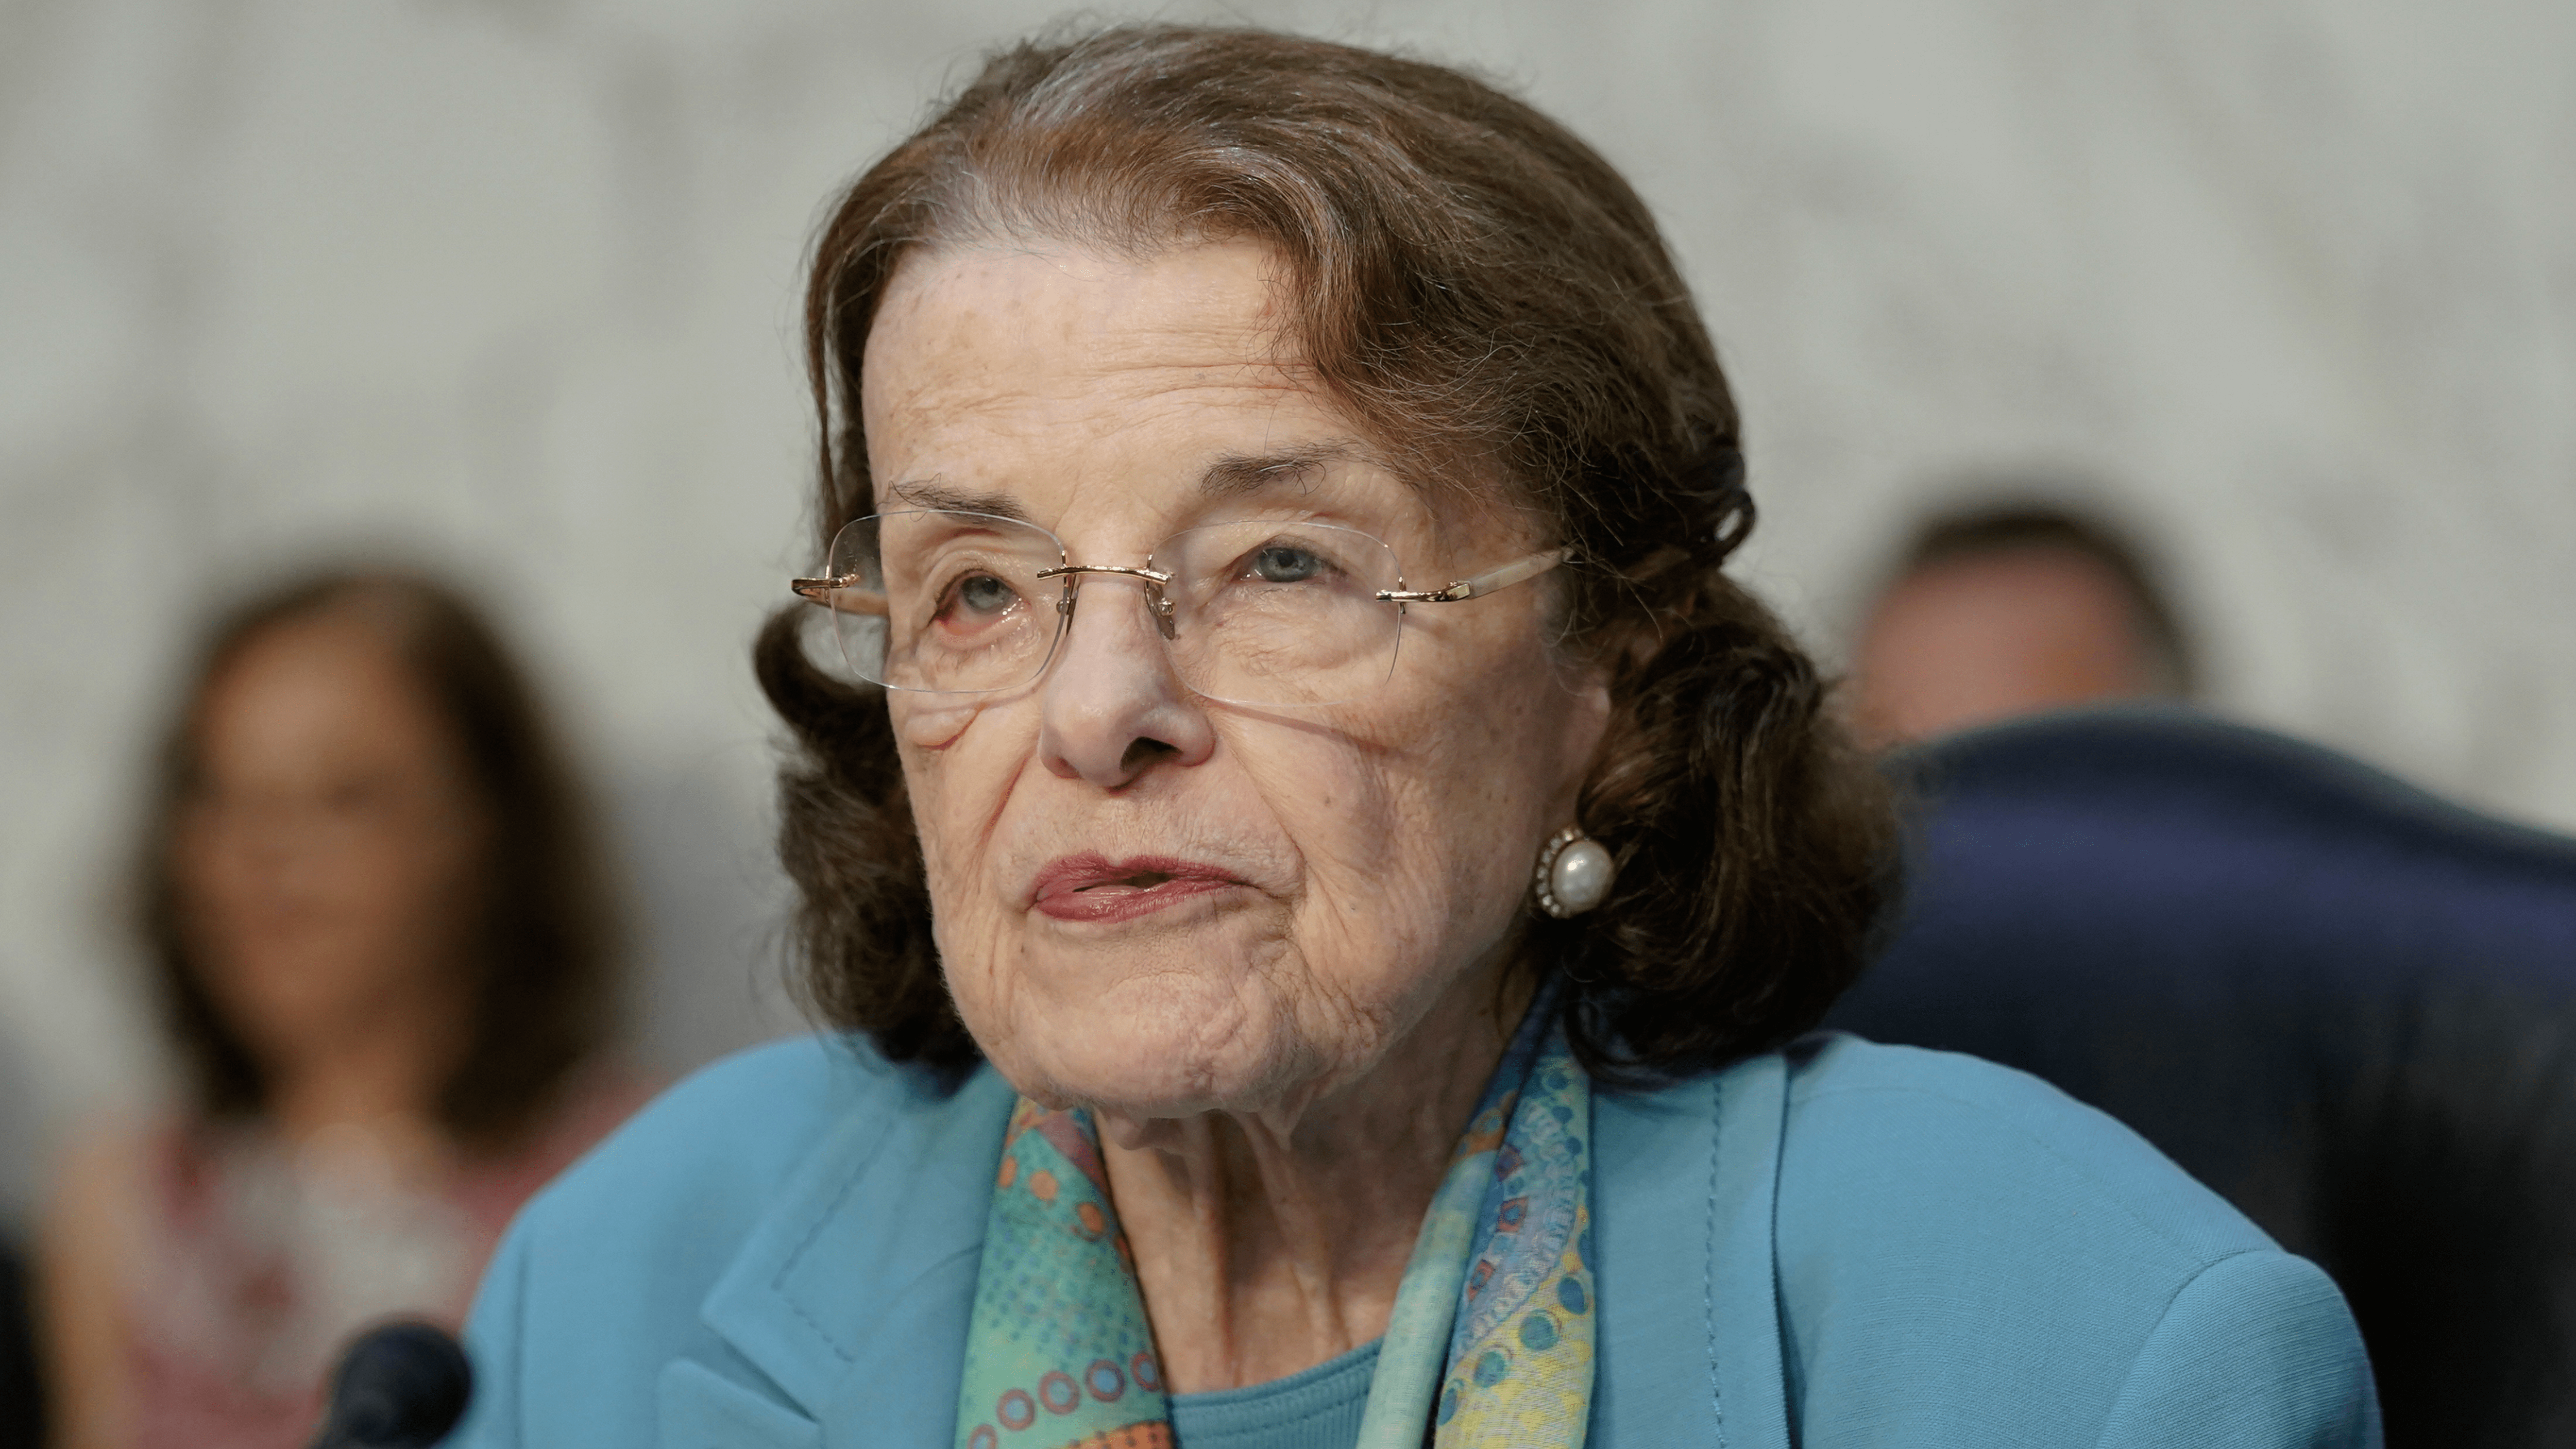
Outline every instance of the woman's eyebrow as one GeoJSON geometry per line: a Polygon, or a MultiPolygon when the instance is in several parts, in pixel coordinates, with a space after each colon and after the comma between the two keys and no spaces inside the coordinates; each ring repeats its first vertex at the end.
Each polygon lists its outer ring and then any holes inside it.
{"type": "Polygon", "coordinates": [[[1295,446],[1261,454],[1225,454],[1210,464],[1201,477],[1200,490],[1204,498],[1221,499],[1289,482],[1305,482],[1329,464],[1364,457],[1365,451],[1359,444],[1344,440],[1295,446]]]}
{"type": "Polygon", "coordinates": [[[1024,507],[1009,494],[972,492],[934,479],[900,482],[886,490],[889,499],[923,509],[984,514],[1026,522],[1032,521],[1024,507]]]}

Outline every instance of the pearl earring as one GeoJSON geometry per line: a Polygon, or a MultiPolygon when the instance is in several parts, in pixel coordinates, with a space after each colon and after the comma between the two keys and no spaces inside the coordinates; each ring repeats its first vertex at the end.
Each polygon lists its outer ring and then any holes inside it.
{"type": "Polygon", "coordinates": [[[1572,824],[1554,834],[1539,857],[1535,873],[1535,894],[1539,908],[1554,918],[1569,918],[1595,909],[1607,898],[1615,876],[1615,863],[1605,847],[1572,824]]]}

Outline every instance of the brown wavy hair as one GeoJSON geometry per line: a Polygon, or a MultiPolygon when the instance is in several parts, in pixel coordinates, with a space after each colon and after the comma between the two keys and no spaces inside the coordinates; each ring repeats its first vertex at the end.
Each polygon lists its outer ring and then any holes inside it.
{"type": "MultiPolygon", "coordinates": [[[[991,55],[978,76],[846,191],[816,244],[804,319],[819,438],[817,542],[874,506],[858,403],[865,340],[888,279],[911,250],[981,238],[1039,236],[1133,255],[1191,241],[1257,239],[1282,259],[1299,354],[1351,416],[1423,486],[1469,490],[1527,510],[1573,554],[1559,575],[1567,649],[1607,669],[1613,724],[1580,795],[1579,821],[1619,862],[1614,892],[1596,912],[1566,922],[1532,916],[1530,960],[1561,964],[1573,987],[1572,1042],[1594,1070],[1659,1076],[1714,1066],[1804,1033],[1856,976],[1891,884],[1893,815],[1879,778],[1844,744],[1816,669],[1772,613],[1721,569],[1753,524],[1732,397],[1710,340],[1644,203],[1599,155],[1552,120],[1478,79],[1432,64],[1265,31],[1145,25],[1023,43],[991,55]],[[1461,477],[1450,459],[1500,465],[1461,477]]],[[[848,683],[811,663],[794,607],[772,618],[755,651],[760,683],[794,734],[782,781],[781,854],[802,895],[797,927],[808,999],[828,1021],[870,1034],[889,1057],[957,1069],[978,1055],[947,994],[934,947],[923,866],[882,690],[848,683]]]]}
{"type": "Polygon", "coordinates": [[[390,569],[319,572],[246,598],[216,620],[205,635],[158,757],[157,780],[136,849],[142,930],[165,1023],[191,1079],[199,1112],[216,1119],[255,1116],[269,1105],[270,1083],[257,1057],[209,993],[186,929],[169,844],[198,780],[196,721],[209,686],[251,641],[275,627],[344,614],[379,632],[450,733],[493,826],[476,895],[483,916],[460,969],[468,974],[470,1037],[433,1105],[438,1124],[467,1146],[505,1147],[555,1102],[568,1077],[604,1043],[614,1024],[616,921],[608,879],[582,792],[525,675],[491,624],[455,590],[424,576],[390,569]]]}

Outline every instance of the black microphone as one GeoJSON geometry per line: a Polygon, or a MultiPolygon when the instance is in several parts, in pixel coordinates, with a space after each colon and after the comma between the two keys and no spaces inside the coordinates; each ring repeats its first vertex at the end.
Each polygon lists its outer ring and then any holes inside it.
{"type": "Polygon", "coordinates": [[[472,1390],[472,1367],[454,1336],[430,1323],[407,1320],[385,1324],[359,1337],[345,1351],[334,1373],[325,1420],[310,1449],[428,1449],[446,1435],[462,1417],[472,1390]]]}

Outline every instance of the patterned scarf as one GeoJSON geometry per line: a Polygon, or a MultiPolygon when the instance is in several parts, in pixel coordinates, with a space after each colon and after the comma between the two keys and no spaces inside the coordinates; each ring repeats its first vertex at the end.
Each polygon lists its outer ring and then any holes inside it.
{"type": "MultiPolygon", "coordinates": [[[[1416,1241],[1378,1358],[1359,1439],[1361,1449],[1421,1449],[1429,1425],[1435,1449],[1507,1444],[1522,1449],[1581,1449],[1593,1380],[1593,1288],[1586,1149],[1590,1123],[1588,1079],[1570,1054],[1549,990],[1529,1011],[1461,1138],[1416,1241]]],[[[1169,1449],[1174,1443],[1165,1391],[1129,1248],[1112,1207],[1095,1128],[1085,1111],[1048,1111],[1022,1098],[1007,1131],[978,1274],[957,1421],[957,1449],[1169,1449]]]]}

